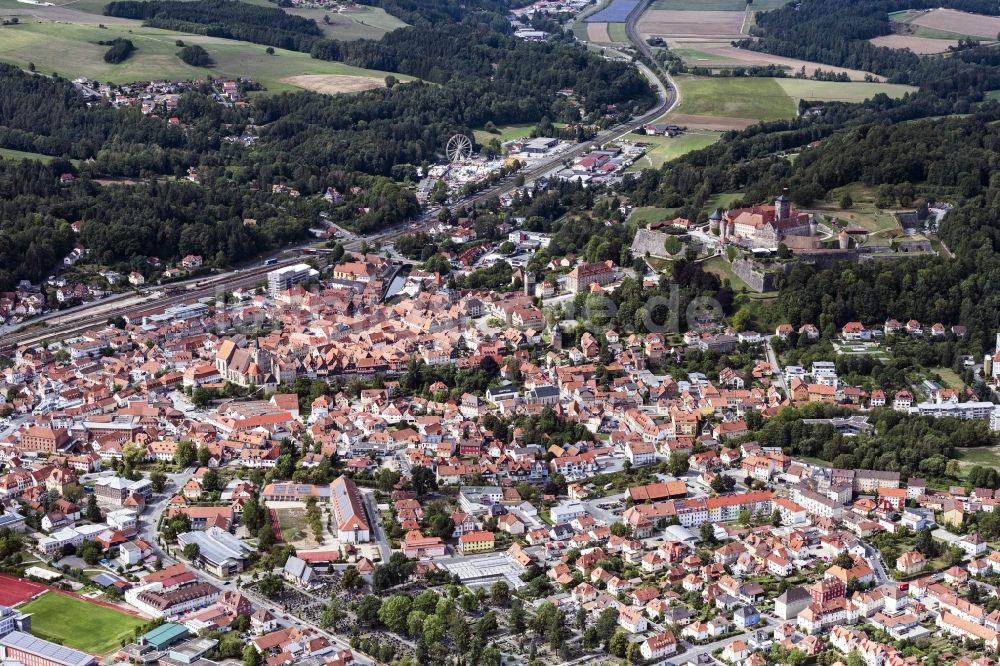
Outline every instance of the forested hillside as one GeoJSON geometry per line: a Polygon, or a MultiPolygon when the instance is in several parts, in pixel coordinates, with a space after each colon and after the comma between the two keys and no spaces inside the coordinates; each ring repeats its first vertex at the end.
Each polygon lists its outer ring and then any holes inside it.
{"type": "MultiPolygon", "coordinates": [[[[181,128],[142,115],[136,110],[121,110],[100,106],[89,109],[80,95],[68,81],[23,73],[14,66],[0,63],[0,146],[30,152],[84,159],[94,157],[99,149],[113,138],[124,143],[156,145],[166,150],[184,148],[188,143],[188,138],[181,128]]],[[[200,144],[212,140],[210,135],[190,138],[200,144]]]]}
{"type": "Polygon", "coordinates": [[[396,1],[384,6],[417,26],[398,30],[381,39],[341,43],[323,39],[315,22],[272,8],[226,0],[115,2],[107,7],[108,14],[142,19],[159,27],[257,42],[311,52],[312,56],[417,76],[424,80],[351,95],[328,96],[305,92],[256,97],[248,109],[220,107],[206,91],[184,94],[174,112],[182,126],[140,114],[138,110],[86,105],[70,83],[0,65],[0,146],[85,161],[78,168],[61,159],[46,167],[32,163],[24,184],[17,179],[18,164],[0,162],[7,189],[28,188],[30,195],[6,201],[0,225],[0,290],[23,278],[42,279],[73,246],[69,222],[84,220],[82,238],[96,260],[123,267],[140,264],[146,254],[169,260],[191,253],[211,258],[222,265],[304,236],[321,207],[335,221],[367,233],[404,220],[419,212],[413,192],[406,187],[422,162],[436,160],[449,136],[487,124],[580,120],[608,123],[651,106],[655,96],[646,80],[627,63],[607,61],[564,36],[549,43],[527,43],[512,37],[502,2],[396,1]],[[132,177],[150,181],[130,189],[102,189],[89,181],[96,176],[132,177]],[[361,190],[335,205],[306,203],[332,186],[344,193],[356,186],[361,190]],[[269,195],[276,182],[300,191],[302,200],[269,195]],[[191,167],[198,170],[200,184],[166,182],[162,177],[183,177],[191,167]],[[57,187],[62,172],[74,172],[81,178],[71,187],[57,187]],[[232,140],[247,132],[254,137],[251,146],[232,140]],[[258,219],[259,227],[243,227],[242,218],[258,219]]]}
{"type": "Polygon", "coordinates": [[[760,39],[744,39],[737,44],[745,48],[842,67],[864,70],[886,77],[892,82],[916,85],[944,96],[963,95],[970,86],[983,90],[994,88],[999,80],[994,66],[1000,62],[1000,56],[995,49],[971,48],[956,57],[921,57],[908,50],[875,46],[866,40],[893,33],[889,12],[947,7],[963,11],[992,15],[1000,14],[1000,5],[989,0],[895,0],[807,0],[758,15],[753,34],[760,39]]]}
{"type": "Polygon", "coordinates": [[[356,185],[362,190],[333,205],[318,198],[295,198],[262,190],[253,190],[226,177],[222,170],[205,169],[202,185],[170,178],[129,186],[107,187],[82,179],[68,186],[58,186],[59,175],[68,165],[60,160],[44,166],[41,162],[0,160],[0,290],[7,289],[19,279],[42,280],[78,241],[68,221],[82,220],[80,238],[94,260],[127,271],[145,269],[145,258],[152,255],[166,260],[196,253],[219,265],[252,257],[267,250],[307,236],[321,211],[338,223],[378,227],[416,213],[417,207],[412,193],[390,179],[341,173],[328,175],[317,187],[335,187],[348,193],[356,185]],[[363,206],[370,211],[359,218],[356,211],[363,206]],[[243,224],[246,218],[257,220],[255,225],[243,224]]]}
{"type": "Polygon", "coordinates": [[[291,50],[308,51],[322,35],[322,31],[314,21],[287,13],[281,9],[252,5],[231,0],[201,0],[194,2],[171,0],[121,0],[109,4],[105,9],[105,15],[146,21],[147,25],[158,28],[261,43],[291,50]]]}
{"type": "Polygon", "coordinates": [[[815,323],[829,334],[848,321],[878,322],[903,313],[918,320],[961,323],[969,329],[965,350],[977,356],[989,348],[1000,323],[1000,185],[991,168],[1000,161],[1000,106],[992,102],[971,116],[896,123],[867,122],[831,135],[820,147],[802,152],[794,162],[778,156],[751,157],[770,141],[764,133],[748,136],[688,155],[660,172],[647,172],[628,185],[640,205],[687,206],[680,213],[705,216],[706,192],[745,191],[744,203],[758,203],[776,195],[788,186],[795,202],[806,205],[827,196],[830,190],[856,181],[881,189],[894,205],[911,205],[920,196],[956,203],[943,224],[939,234],[956,258],[918,258],[887,262],[874,262],[822,270],[809,265],[799,266],[779,282],[780,294],[767,312],[772,322],[815,323]]]}

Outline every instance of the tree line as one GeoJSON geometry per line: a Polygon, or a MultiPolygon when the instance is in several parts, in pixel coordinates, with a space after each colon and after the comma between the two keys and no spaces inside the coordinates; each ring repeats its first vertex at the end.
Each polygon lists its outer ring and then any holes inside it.
{"type": "Polygon", "coordinates": [[[199,0],[195,2],[186,2],[178,0],[155,0],[150,2],[135,0],[121,0],[107,4],[104,10],[104,15],[144,21],[146,25],[162,29],[258,43],[298,51],[308,51],[316,40],[322,36],[322,31],[314,20],[290,14],[279,8],[272,8],[229,0],[199,0]]]}
{"type": "Polygon", "coordinates": [[[913,476],[937,479],[956,473],[956,465],[949,465],[963,448],[997,445],[997,435],[990,432],[987,421],[965,421],[952,417],[937,418],[915,416],[896,412],[889,408],[876,409],[871,413],[870,422],[875,428],[874,433],[848,436],[835,432],[832,426],[825,424],[805,424],[803,418],[827,418],[850,415],[850,410],[838,406],[813,403],[799,408],[786,408],[777,415],[763,422],[762,427],[749,436],[765,447],[781,447],[784,452],[794,455],[820,458],[837,468],[899,471],[903,480],[913,476]]]}

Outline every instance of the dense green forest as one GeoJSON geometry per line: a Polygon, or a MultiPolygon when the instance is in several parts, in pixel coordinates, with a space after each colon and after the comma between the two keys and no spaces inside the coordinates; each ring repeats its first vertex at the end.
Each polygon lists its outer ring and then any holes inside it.
{"type": "Polygon", "coordinates": [[[182,129],[163,122],[159,119],[144,117],[136,110],[99,106],[88,108],[83,98],[69,81],[24,73],[12,65],[0,64],[0,146],[30,152],[84,159],[94,157],[99,149],[113,139],[124,144],[141,144],[160,147],[164,150],[208,147],[212,145],[212,137],[187,137],[182,129]]]}
{"type": "Polygon", "coordinates": [[[228,0],[200,0],[196,2],[173,0],[123,0],[106,5],[105,15],[141,20],[150,26],[163,29],[266,44],[292,50],[307,51],[323,33],[315,21],[286,13],[283,9],[265,7],[228,0]]]}
{"type": "Polygon", "coordinates": [[[0,289],[6,289],[20,279],[42,280],[78,241],[68,221],[82,220],[80,237],[94,260],[124,270],[148,271],[147,255],[169,260],[195,253],[219,265],[250,258],[267,250],[307,237],[309,226],[318,226],[319,214],[324,212],[331,221],[378,227],[415,214],[418,208],[412,193],[389,178],[336,173],[321,181],[324,187],[335,187],[348,193],[343,200],[332,204],[316,197],[293,197],[264,190],[252,190],[224,176],[224,170],[206,171],[201,184],[172,179],[160,179],[128,186],[101,186],[85,178],[61,187],[58,176],[70,165],[59,159],[48,165],[35,161],[0,160],[0,289]],[[369,208],[369,212],[359,218],[357,208],[369,208]],[[244,224],[244,219],[257,220],[255,225],[244,224]]]}
{"type": "Polygon", "coordinates": [[[767,323],[815,323],[830,336],[847,321],[878,322],[893,316],[965,325],[969,331],[965,350],[977,356],[989,348],[1000,323],[1000,194],[1000,180],[994,177],[992,167],[1000,158],[1000,105],[986,103],[970,116],[907,121],[891,124],[868,117],[874,105],[889,104],[889,100],[874,100],[853,110],[845,121],[851,128],[832,132],[819,147],[803,151],[793,163],[770,152],[794,135],[796,141],[826,134],[831,119],[821,119],[811,128],[807,120],[773,124],[769,134],[764,126],[685,157],[658,171],[647,171],[624,185],[637,205],[683,206],[679,214],[705,219],[707,199],[715,192],[744,191],[744,205],[769,200],[787,186],[797,204],[807,205],[827,197],[830,190],[856,181],[877,188],[891,206],[911,206],[919,199],[936,199],[956,204],[940,228],[940,237],[956,258],[918,258],[887,262],[875,262],[822,270],[803,263],[779,281],[780,295],[766,311],[767,323]]]}

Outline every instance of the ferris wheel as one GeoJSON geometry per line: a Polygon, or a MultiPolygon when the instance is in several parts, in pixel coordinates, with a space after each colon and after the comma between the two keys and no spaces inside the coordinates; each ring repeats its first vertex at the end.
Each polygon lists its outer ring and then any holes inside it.
{"type": "Polygon", "coordinates": [[[472,154],[472,141],[465,134],[456,134],[449,139],[446,146],[446,155],[450,163],[462,162],[469,159],[472,154]]]}

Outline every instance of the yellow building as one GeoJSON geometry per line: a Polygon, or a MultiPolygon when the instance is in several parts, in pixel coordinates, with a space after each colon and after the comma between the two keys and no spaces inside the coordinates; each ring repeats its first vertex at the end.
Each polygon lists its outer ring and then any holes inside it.
{"type": "Polygon", "coordinates": [[[494,548],[495,538],[493,533],[486,531],[476,531],[464,534],[459,539],[459,549],[463,555],[474,553],[492,551],[494,548]]]}

